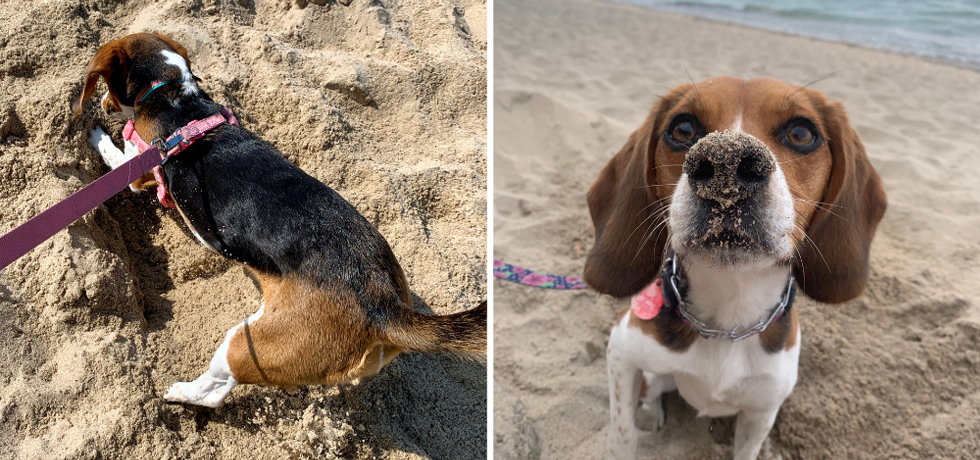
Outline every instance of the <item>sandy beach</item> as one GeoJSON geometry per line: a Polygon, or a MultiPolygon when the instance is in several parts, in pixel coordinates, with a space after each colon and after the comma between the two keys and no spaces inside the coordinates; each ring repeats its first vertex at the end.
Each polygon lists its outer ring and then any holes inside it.
{"type": "MultiPolygon", "coordinates": [[[[444,314],[472,308],[486,298],[487,150],[486,146],[487,6],[483,0],[395,4],[345,0],[204,1],[13,0],[0,3],[0,234],[7,231],[109,171],[86,140],[92,127],[102,124],[121,146],[121,121],[105,117],[94,98],[79,117],[70,114],[69,103],[80,95],[86,66],[100,45],[130,33],[154,31],[170,35],[189,50],[192,70],[211,97],[232,109],[243,125],[278,148],[289,160],[342,194],[386,237],[407,274],[418,310],[444,314]]],[[[206,367],[228,329],[259,309],[260,295],[242,269],[198,245],[177,212],[161,208],[152,193],[136,194],[125,190],[0,273],[0,459],[332,458],[447,459],[486,457],[486,364],[442,355],[401,355],[378,376],[335,387],[309,386],[290,391],[252,386],[237,387],[217,410],[164,403],[163,394],[173,382],[195,379],[206,367]]]]}
{"type": "MultiPolygon", "coordinates": [[[[971,121],[980,118],[980,73],[893,53],[786,35],[626,5],[587,0],[502,0],[494,3],[494,258],[555,274],[581,275],[594,235],[584,195],[600,170],[642,121],[658,97],[675,85],[721,75],[749,78],[767,76],[798,84],[806,84],[843,104],[887,190],[889,206],[872,247],[870,280],[864,295],[844,305],[820,304],[802,295],[797,301],[803,340],[797,386],[781,410],[761,458],[804,459],[973,459],[980,445],[980,303],[980,165],[977,161],[980,130],[971,121]]],[[[593,459],[603,456],[609,420],[605,347],[617,311],[629,303],[585,291],[549,291],[495,280],[494,285],[494,441],[496,458],[593,459]]],[[[701,419],[675,392],[666,398],[667,423],[659,432],[641,432],[638,459],[731,459],[734,418],[701,419]]]]}

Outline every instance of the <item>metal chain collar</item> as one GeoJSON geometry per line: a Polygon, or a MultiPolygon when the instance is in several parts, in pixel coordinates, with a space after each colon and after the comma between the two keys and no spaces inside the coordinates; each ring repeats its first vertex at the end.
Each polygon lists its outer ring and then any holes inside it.
{"type": "Polygon", "coordinates": [[[678,288],[678,257],[672,251],[665,265],[666,283],[672,291],[677,301],[676,310],[681,317],[697,332],[704,338],[714,338],[723,339],[733,342],[737,342],[764,331],[767,327],[777,320],[792,303],[796,289],[794,276],[790,274],[787,283],[780,300],[768,317],[761,320],[756,325],[738,332],[736,327],[729,331],[713,329],[691,313],[678,288]]]}

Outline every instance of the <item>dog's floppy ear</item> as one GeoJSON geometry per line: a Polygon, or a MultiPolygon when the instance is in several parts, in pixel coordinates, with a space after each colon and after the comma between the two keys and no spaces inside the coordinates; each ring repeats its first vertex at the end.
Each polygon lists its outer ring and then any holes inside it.
{"type": "Polygon", "coordinates": [[[656,197],[654,156],[660,137],[656,130],[662,114],[670,103],[664,98],[638,130],[631,134],[626,144],[603,169],[589,191],[587,199],[596,235],[596,241],[586,261],[584,276],[586,283],[598,292],[617,297],[628,297],[640,291],[655,279],[658,274],[669,232],[664,228],[666,215],[662,208],[670,204],[665,200],[658,203],[656,197]]]}
{"type": "Polygon", "coordinates": [[[842,103],[824,103],[824,118],[833,164],[828,184],[821,204],[811,219],[807,233],[813,244],[804,242],[799,245],[801,263],[794,268],[794,275],[805,293],[816,300],[829,303],[845,302],[859,296],[864,289],[867,279],[870,246],[878,224],[887,208],[886,196],[880,179],[867,157],[859,136],[851,126],[842,103]]]}
{"type": "Polygon", "coordinates": [[[72,105],[71,110],[76,115],[81,113],[83,102],[93,96],[99,77],[105,78],[109,93],[106,102],[117,111],[121,111],[119,95],[120,87],[125,90],[125,78],[128,73],[129,57],[123,40],[117,40],[102,46],[87,66],[85,84],[80,97],[72,105]]]}
{"type": "MultiPolygon", "coordinates": [[[[181,56],[183,57],[186,63],[189,72],[191,71],[191,67],[190,60],[186,48],[168,36],[153,31],[152,35],[153,35],[165,43],[181,56]]],[[[196,76],[194,80],[197,80],[196,76]]]]}

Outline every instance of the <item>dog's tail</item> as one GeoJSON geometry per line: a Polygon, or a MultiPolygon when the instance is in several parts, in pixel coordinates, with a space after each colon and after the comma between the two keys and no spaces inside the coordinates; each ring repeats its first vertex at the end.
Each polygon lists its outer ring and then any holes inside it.
{"type": "Polygon", "coordinates": [[[451,352],[479,359],[486,354],[487,344],[487,302],[483,301],[478,307],[466,311],[442,316],[428,315],[409,310],[394,327],[390,327],[386,332],[389,340],[395,345],[410,351],[427,352],[451,352]]]}

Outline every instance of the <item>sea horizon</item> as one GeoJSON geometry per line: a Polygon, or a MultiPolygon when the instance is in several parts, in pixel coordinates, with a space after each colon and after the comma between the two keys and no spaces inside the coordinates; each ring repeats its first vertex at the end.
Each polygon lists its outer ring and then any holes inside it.
{"type": "Polygon", "coordinates": [[[952,65],[980,71],[980,0],[928,0],[912,2],[897,0],[827,0],[817,5],[801,0],[610,0],[616,3],[631,4],[656,10],[686,14],[728,23],[823,40],[842,42],[869,48],[916,56],[952,65]]]}

